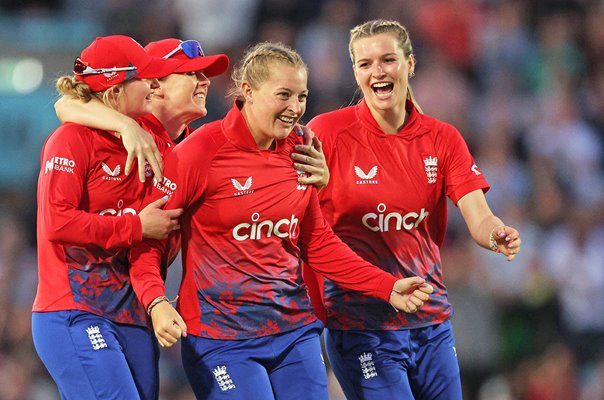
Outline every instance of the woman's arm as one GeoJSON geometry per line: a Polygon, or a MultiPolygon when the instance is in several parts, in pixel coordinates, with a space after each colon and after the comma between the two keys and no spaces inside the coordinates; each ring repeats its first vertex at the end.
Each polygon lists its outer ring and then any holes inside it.
{"type": "Polygon", "coordinates": [[[164,238],[174,229],[178,228],[178,218],[183,210],[163,211],[161,208],[167,199],[160,200],[150,205],[138,215],[126,214],[119,216],[104,215],[82,211],[81,206],[84,190],[90,169],[90,162],[92,150],[90,133],[83,133],[89,129],[76,125],[62,125],[49,137],[42,150],[40,175],[38,185],[38,200],[40,211],[38,222],[40,232],[43,232],[47,240],[60,243],[66,243],[79,246],[100,246],[104,248],[126,247],[140,241],[145,237],[152,238],[164,238]]]}
{"type": "Polygon", "coordinates": [[[322,215],[316,193],[313,193],[305,215],[300,225],[300,234],[298,244],[301,250],[301,258],[317,273],[326,277],[345,288],[387,301],[396,309],[411,313],[416,312],[429,298],[429,294],[433,293],[433,287],[421,277],[411,277],[399,279],[364,260],[337,237],[322,215]]]}
{"type": "Polygon", "coordinates": [[[150,133],[145,130],[133,119],[107,106],[95,98],[86,103],[80,100],[67,96],[62,96],[55,104],[55,111],[59,119],[63,122],[71,122],[97,129],[115,132],[116,136],[121,138],[128,155],[124,171],[127,176],[131,170],[133,161],[137,159],[139,178],[141,182],[145,182],[145,160],[149,163],[155,175],[160,182],[163,178],[162,171],[163,167],[161,155],[150,133]]]}
{"type": "Polygon", "coordinates": [[[482,190],[475,190],[463,196],[458,202],[458,206],[466,223],[472,237],[477,244],[484,248],[504,254],[508,261],[512,261],[520,251],[521,241],[519,233],[515,228],[505,225],[503,221],[492,213],[487,203],[486,199],[482,190]]]}

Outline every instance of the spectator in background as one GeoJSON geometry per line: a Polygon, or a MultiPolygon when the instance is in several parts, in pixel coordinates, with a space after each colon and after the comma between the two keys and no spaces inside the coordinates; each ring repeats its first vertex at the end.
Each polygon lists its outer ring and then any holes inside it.
{"type": "Polygon", "coordinates": [[[350,98],[354,95],[355,88],[351,83],[352,72],[349,67],[346,48],[349,27],[353,25],[361,13],[361,7],[356,3],[343,0],[328,0],[323,3],[320,16],[300,29],[295,42],[296,48],[307,62],[312,73],[309,77],[309,89],[312,94],[314,107],[310,105],[307,111],[310,115],[314,115],[344,106],[343,99],[350,98]]]}
{"type": "Polygon", "coordinates": [[[16,400],[33,398],[37,390],[43,390],[43,381],[39,379],[42,375],[41,366],[34,362],[37,358],[33,350],[23,345],[31,335],[30,318],[31,305],[34,298],[36,283],[36,257],[35,248],[28,244],[26,238],[25,227],[19,217],[18,213],[11,211],[8,206],[0,211],[0,306],[3,310],[0,321],[0,399],[16,400]]]}

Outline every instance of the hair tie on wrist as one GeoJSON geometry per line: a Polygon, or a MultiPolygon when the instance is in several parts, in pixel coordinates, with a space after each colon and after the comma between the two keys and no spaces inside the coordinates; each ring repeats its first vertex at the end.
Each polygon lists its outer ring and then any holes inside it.
{"type": "Polygon", "coordinates": [[[151,315],[151,312],[154,307],[158,304],[164,301],[168,302],[168,303],[172,304],[176,302],[179,296],[178,295],[172,300],[169,299],[165,296],[159,296],[152,301],[149,305],[147,309],[148,316],[149,315],[151,315]]]}

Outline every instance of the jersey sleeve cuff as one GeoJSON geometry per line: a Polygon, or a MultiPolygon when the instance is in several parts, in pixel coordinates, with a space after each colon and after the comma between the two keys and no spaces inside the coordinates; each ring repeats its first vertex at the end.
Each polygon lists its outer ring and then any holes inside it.
{"type": "Polygon", "coordinates": [[[491,187],[482,180],[480,181],[471,181],[462,185],[455,189],[455,191],[449,195],[453,203],[457,206],[458,201],[464,196],[469,193],[481,189],[485,194],[491,187]]]}
{"type": "Polygon", "coordinates": [[[377,289],[375,293],[377,297],[387,302],[388,302],[395,283],[399,279],[394,276],[390,274],[386,273],[387,277],[386,275],[379,283],[377,289]]]}
{"type": "Polygon", "coordinates": [[[146,309],[148,308],[152,301],[158,297],[166,295],[165,294],[165,288],[162,286],[159,285],[148,288],[146,291],[142,296],[141,301],[146,309]]]}
{"type": "Polygon", "coordinates": [[[132,243],[138,243],[142,241],[143,240],[142,223],[139,216],[137,215],[132,215],[131,218],[130,222],[132,227],[132,243]]]}

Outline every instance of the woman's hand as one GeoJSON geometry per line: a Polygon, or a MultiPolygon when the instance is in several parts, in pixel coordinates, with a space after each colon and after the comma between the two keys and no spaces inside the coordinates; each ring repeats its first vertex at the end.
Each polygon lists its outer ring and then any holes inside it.
{"type": "Polygon", "coordinates": [[[162,171],[163,167],[161,155],[157,148],[152,135],[139,126],[135,120],[107,106],[99,100],[94,98],[87,102],[67,96],[62,96],[55,103],[55,111],[59,119],[63,122],[71,122],[97,129],[113,132],[117,137],[121,137],[128,154],[124,172],[127,176],[130,172],[135,158],[138,162],[139,180],[145,183],[145,160],[148,162],[156,177],[160,183],[163,179],[162,171]]]}
{"type": "Polygon", "coordinates": [[[143,210],[139,212],[139,216],[142,226],[143,237],[153,239],[166,239],[171,232],[180,228],[179,219],[183,212],[183,208],[167,210],[163,210],[162,208],[168,200],[168,196],[164,196],[146,206],[143,210]]]}
{"type": "Polygon", "coordinates": [[[397,311],[401,310],[408,313],[415,313],[423,304],[429,300],[429,294],[433,293],[433,287],[429,284],[425,282],[425,279],[418,277],[413,277],[409,278],[403,278],[396,281],[391,294],[389,302],[397,311]]]}
{"type": "Polygon", "coordinates": [[[512,261],[520,251],[521,243],[520,234],[515,228],[504,225],[493,227],[489,238],[491,250],[501,253],[506,256],[507,261],[512,261]]]}
{"type": "Polygon", "coordinates": [[[297,170],[307,172],[310,176],[301,175],[297,178],[299,183],[309,185],[315,185],[319,191],[327,185],[329,181],[330,175],[322,148],[322,144],[310,129],[305,126],[298,125],[296,129],[303,133],[305,145],[295,145],[295,150],[300,153],[292,153],[291,156],[295,161],[294,166],[297,170]]]}
{"type": "Polygon", "coordinates": [[[157,339],[161,347],[171,347],[177,342],[180,337],[187,337],[187,328],[184,321],[180,315],[168,301],[161,301],[153,307],[150,314],[152,319],[153,328],[157,339]]]}
{"type": "Polygon", "coordinates": [[[133,119],[129,121],[133,121],[127,124],[120,130],[115,133],[121,138],[128,155],[124,171],[127,176],[130,172],[135,158],[138,164],[138,174],[140,182],[145,182],[146,175],[145,172],[146,162],[148,162],[158,182],[163,181],[162,169],[163,171],[163,162],[161,154],[158,149],[152,135],[137,124],[133,119]]]}

